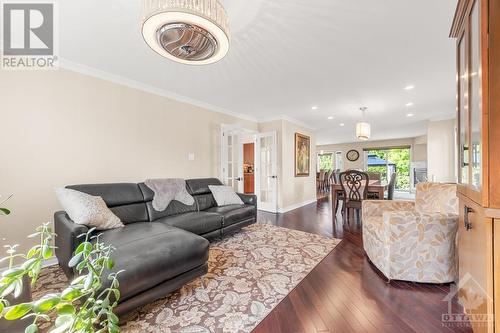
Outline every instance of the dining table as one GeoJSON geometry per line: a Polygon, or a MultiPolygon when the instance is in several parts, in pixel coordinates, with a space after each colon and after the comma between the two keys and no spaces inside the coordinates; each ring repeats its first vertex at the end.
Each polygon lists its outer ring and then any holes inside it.
{"type": "MultiPolygon", "coordinates": [[[[379,180],[369,180],[367,192],[370,194],[375,194],[379,200],[384,200],[384,193],[388,188],[388,184],[379,180]]],[[[338,194],[343,192],[342,184],[338,183],[333,183],[335,184],[331,184],[332,206],[332,211],[335,217],[338,208],[337,201],[338,194]]]]}

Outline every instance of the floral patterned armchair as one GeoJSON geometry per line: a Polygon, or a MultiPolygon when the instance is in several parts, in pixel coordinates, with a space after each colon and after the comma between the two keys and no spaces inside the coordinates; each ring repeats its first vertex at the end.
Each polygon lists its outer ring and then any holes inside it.
{"type": "Polygon", "coordinates": [[[364,200],[362,208],[363,234],[364,249],[372,263],[390,280],[402,280],[427,283],[445,283],[454,281],[457,276],[456,253],[456,236],[458,228],[458,199],[456,195],[456,185],[452,184],[430,183],[421,183],[417,185],[416,201],[400,201],[364,200]]]}

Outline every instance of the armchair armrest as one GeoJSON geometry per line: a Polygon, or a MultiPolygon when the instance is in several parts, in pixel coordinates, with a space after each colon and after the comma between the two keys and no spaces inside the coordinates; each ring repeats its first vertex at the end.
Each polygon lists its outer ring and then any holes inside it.
{"type": "Polygon", "coordinates": [[[256,206],[257,206],[257,196],[252,194],[253,195],[247,194],[237,193],[237,194],[245,204],[256,206]]]}
{"type": "Polygon", "coordinates": [[[383,217],[384,228],[388,237],[391,268],[390,276],[408,274],[404,279],[433,283],[453,282],[457,275],[455,240],[458,228],[458,215],[453,213],[444,214],[440,213],[425,214],[414,211],[384,212],[383,217]]]}
{"type": "Polygon", "coordinates": [[[391,200],[363,200],[362,205],[362,214],[363,220],[370,217],[383,217],[384,212],[393,211],[413,211],[415,208],[415,201],[391,200]]]}
{"type": "Polygon", "coordinates": [[[73,255],[74,251],[79,244],[83,242],[84,238],[78,238],[79,235],[87,233],[89,229],[86,226],[74,223],[64,211],[59,211],[54,214],[54,227],[56,235],[55,242],[56,247],[55,252],[60,266],[68,277],[72,278],[74,274],[73,270],[67,266],[73,255]]]}

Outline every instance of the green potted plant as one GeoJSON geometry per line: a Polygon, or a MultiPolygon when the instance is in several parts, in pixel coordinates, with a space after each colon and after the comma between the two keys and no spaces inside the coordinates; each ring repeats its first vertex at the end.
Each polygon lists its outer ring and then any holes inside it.
{"type": "MultiPolygon", "coordinates": [[[[13,333],[21,327],[27,333],[37,333],[41,324],[49,321],[51,328],[50,333],[80,333],[107,332],[112,333],[119,332],[118,318],[113,312],[120,297],[118,276],[120,272],[107,274],[109,283],[103,285],[103,275],[114,266],[111,257],[113,246],[105,245],[99,241],[99,235],[94,235],[94,228],[82,235],[85,239],[76,250],[69,264],[78,272],[77,276],[63,292],[47,294],[36,300],[31,299],[30,287],[35,285],[41,271],[44,261],[52,257],[54,248],[51,244],[54,235],[48,222],[36,229],[35,233],[28,237],[40,239],[39,244],[33,247],[25,254],[17,253],[17,245],[6,246],[7,256],[0,260],[3,263],[8,262],[8,268],[0,274],[0,331],[4,332],[6,328],[13,333]],[[19,260],[23,263],[16,264],[19,260]]],[[[7,215],[11,212],[3,207],[0,211],[3,215],[7,215]]]]}

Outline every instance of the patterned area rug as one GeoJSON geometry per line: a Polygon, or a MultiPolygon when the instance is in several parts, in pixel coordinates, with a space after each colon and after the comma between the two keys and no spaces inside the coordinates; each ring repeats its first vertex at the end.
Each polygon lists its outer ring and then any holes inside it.
{"type": "MultiPolygon", "coordinates": [[[[146,306],[128,316],[121,330],[125,333],[160,332],[164,333],[175,332],[195,333],[214,332],[249,332],[258,325],[275,306],[327,255],[339,244],[341,240],[263,224],[255,224],[232,236],[211,244],[209,262],[209,271],[207,275],[190,283],[171,295],[146,306]]],[[[40,289],[44,294],[52,290],[61,290],[67,282],[63,273],[56,266],[44,270],[40,280],[40,289]]]]}

